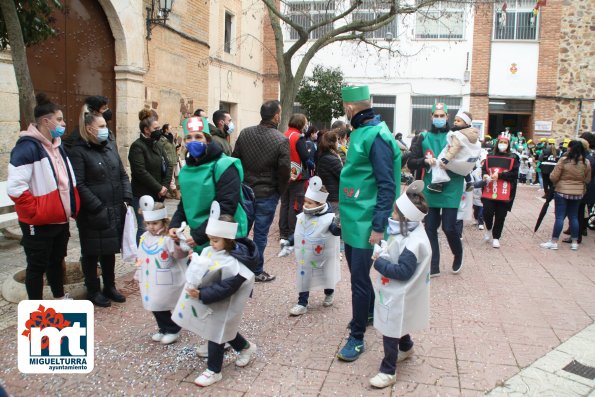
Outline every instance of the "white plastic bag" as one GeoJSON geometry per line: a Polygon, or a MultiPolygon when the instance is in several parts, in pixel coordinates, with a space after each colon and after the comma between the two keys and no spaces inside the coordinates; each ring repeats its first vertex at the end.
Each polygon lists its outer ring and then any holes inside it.
{"type": "Polygon", "coordinates": [[[124,225],[122,241],[122,258],[123,262],[135,262],[137,255],[136,234],[136,230],[135,226],[136,222],[136,218],[134,212],[134,208],[131,206],[127,206],[126,216],[124,225]]]}
{"type": "Polygon", "coordinates": [[[439,161],[437,161],[436,164],[431,167],[431,171],[432,177],[431,182],[434,183],[442,183],[449,182],[450,178],[447,173],[445,169],[441,168],[439,164],[439,161]]]}

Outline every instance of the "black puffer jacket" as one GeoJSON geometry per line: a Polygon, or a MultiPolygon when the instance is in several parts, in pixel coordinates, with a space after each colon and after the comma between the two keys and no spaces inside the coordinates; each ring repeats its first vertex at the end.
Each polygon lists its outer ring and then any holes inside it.
{"type": "Polygon", "coordinates": [[[156,200],[161,201],[158,194],[163,187],[169,187],[172,175],[173,165],[168,163],[166,154],[161,144],[141,135],[138,139],[131,144],[128,157],[131,169],[132,189],[134,197],[141,197],[148,194],[156,200]]]}
{"type": "Polygon", "coordinates": [[[68,153],[76,178],[81,204],[81,208],[76,221],[79,229],[81,249],[82,255],[105,255],[120,252],[122,234],[126,208],[124,202],[130,203],[132,199],[132,193],[130,181],[120,158],[114,142],[111,138],[104,144],[87,143],[80,137],[69,149],[68,153]]]}
{"type": "Polygon", "coordinates": [[[336,202],[339,200],[339,183],[341,171],[343,166],[340,157],[336,154],[329,152],[323,152],[319,158],[316,169],[318,175],[321,179],[329,194],[327,201],[336,202]]]}

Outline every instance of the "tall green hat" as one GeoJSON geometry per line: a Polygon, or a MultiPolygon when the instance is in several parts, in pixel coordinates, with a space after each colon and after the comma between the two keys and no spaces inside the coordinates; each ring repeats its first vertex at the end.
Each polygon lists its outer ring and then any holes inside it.
{"type": "Polygon", "coordinates": [[[208,120],[204,117],[191,117],[186,119],[182,122],[183,132],[185,136],[192,132],[202,132],[210,135],[209,125],[208,124],[208,120]]]}
{"type": "Polygon", "coordinates": [[[365,101],[370,99],[369,86],[346,86],[341,88],[341,93],[343,102],[352,102],[365,101]]]}
{"type": "Polygon", "coordinates": [[[448,113],[448,109],[447,105],[441,102],[438,102],[433,105],[431,109],[432,113],[433,113],[437,110],[442,110],[446,113],[448,113]]]}

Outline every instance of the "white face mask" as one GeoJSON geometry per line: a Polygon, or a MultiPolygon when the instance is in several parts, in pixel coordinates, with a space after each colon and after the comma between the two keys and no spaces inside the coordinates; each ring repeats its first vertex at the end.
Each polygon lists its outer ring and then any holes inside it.
{"type": "Polygon", "coordinates": [[[504,152],[507,150],[508,145],[506,144],[498,144],[498,147],[499,151],[504,152]]]}

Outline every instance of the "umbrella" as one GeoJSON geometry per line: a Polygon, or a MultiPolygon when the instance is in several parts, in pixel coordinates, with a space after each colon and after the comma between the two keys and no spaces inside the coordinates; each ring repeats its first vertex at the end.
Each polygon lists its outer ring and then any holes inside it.
{"type": "Polygon", "coordinates": [[[554,192],[552,188],[550,191],[547,196],[542,208],[537,219],[534,229],[534,233],[538,230],[547,212],[549,205],[552,200],[554,196],[554,192]]]}

